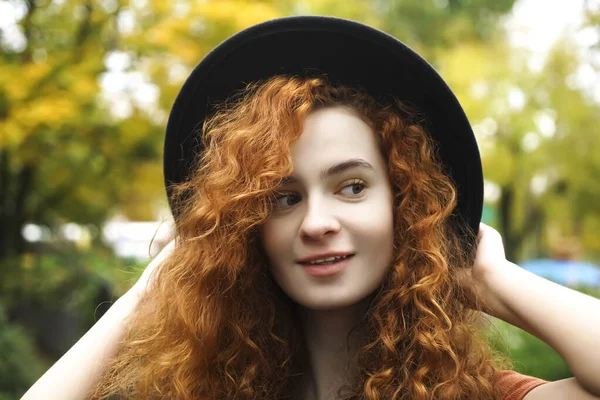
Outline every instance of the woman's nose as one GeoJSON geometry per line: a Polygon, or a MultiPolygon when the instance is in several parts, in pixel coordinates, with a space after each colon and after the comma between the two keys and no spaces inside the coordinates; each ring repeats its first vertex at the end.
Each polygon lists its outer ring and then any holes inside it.
{"type": "Polygon", "coordinates": [[[300,228],[302,237],[318,240],[322,238],[325,234],[332,232],[338,232],[341,226],[333,210],[322,201],[313,201],[308,203],[305,215],[300,228]]]}

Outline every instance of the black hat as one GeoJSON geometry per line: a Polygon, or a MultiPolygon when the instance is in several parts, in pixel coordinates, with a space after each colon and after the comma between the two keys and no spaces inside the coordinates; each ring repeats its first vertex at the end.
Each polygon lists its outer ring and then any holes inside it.
{"type": "Polygon", "coordinates": [[[212,50],[195,68],[184,84],[175,101],[168,120],[164,150],[164,177],[171,211],[176,209],[169,185],[185,181],[190,173],[192,157],[201,150],[202,141],[195,137],[207,115],[211,114],[215,105],[222,102],[251,82],[282,74],[306,76],[311,74],[326,75],[330,82],[362,87],[371,93],[392,96],[415,107],[425,115],[429,132],[438,145],[438,154],[458,189],[458,215],[462,216],[474,232],[478,232],[483,202],[483,177],[479,150],[470,124],[461,106],[452,91],[434,69],[420,56],[395,38],[381,31],[357,22],[338,18],[317,16],[300,16],[275,19],[253,26],[234,35],[212,50]]]}

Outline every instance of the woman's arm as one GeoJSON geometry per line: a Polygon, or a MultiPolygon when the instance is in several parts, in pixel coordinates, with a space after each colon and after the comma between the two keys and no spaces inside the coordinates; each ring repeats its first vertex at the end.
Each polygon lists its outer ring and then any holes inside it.
{"type": "Polygon", "coordinates": [[[135,285],[124,295],[116,301],[113,305],[87,333],[44,374],[23,396],[22,400],[46,399],[75,400],[86,399],[89,392],[95,385],[103,372],[107,359],[113,355],[116,350],[125,330],[125,320],[135,311],[139,301],[147,292],[148,284],[154,277],[153,273],[162,262],[172,251],[175,245],[173,240],[151,261],[135,285]]]}
{"type": "Polygon", "coordinates": [[[544,399],[564,399],[567,394],[577,395],[586,392],[591,396],[600,396],[600,300],[567,288],[535,275],[506,260],[500,235],[490,227],[482,224],[479,234],[476,260],[472,272],[478,287],[476,289],[489,307],[489,313],[534,335],[549,345],[561,355],[573,373],[575,382],[567,380],[549,383],[532,390],[526,399],[536,399],[536,393],[544,392],[544,399]],[[562,389],[561,395],[553,389],[562,389]]]}

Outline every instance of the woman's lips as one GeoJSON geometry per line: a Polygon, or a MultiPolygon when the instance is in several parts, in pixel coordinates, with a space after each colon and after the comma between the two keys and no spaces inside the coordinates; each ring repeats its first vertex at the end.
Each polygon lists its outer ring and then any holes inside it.
{"type": "Polygon", "coordinates": [[[342,259],[331,264],[325,264],[321,265],[313,264],[300,263],[305,271],[311,276],[320,277],[324,277],[334,275],[339,273],[343,271],[352,259],[354,255],[350,255],[348,258],[342,259]]]}

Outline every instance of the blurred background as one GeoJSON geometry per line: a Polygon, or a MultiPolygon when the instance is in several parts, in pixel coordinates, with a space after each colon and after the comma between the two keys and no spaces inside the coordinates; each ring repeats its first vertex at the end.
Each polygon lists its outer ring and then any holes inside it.
{"type": "MultiPolygon", "coordinates": [[[[97,321],[110,305],[132,285],[150,259],[165,245],[172,226],[163,185],[162,150],[166,121],[175,96],[191,70],[211,48],[242,28],[276,17],[303,14],[333,15],[363,22],[396,36],[430,61],[457,94],[476,132],[484,164],[485,186],[484,221],[502,232],[508,258],[532,272],[600,298],[600,114],[600,0],[143,0],[1,0],[0,11],[0,400],[18,398],[97,321]]],[[[572,376],[564,361],[545,344],[526,333],[495,320],[505,341],[489,340],[512,357],[517,371],[550,380],[572,376]]]]}

